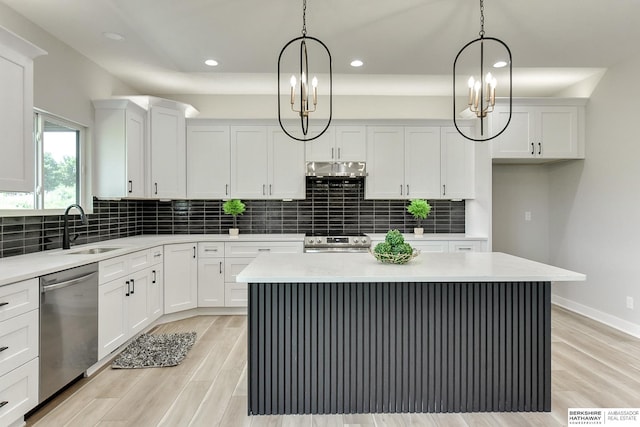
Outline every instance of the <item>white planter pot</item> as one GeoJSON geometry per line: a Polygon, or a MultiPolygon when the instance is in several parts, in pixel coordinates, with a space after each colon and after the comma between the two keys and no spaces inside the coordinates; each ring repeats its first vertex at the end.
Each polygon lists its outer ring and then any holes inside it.
{"type": "Polygon", "coordinates": [[[417,228],[414,228],[414,235],[417,236],[423,236],[424,229],[421,227],[417,228]]]}
{"type": "Polygon", "coordinates": [[[238,237],[239,233],[239,229],[237,228],[231,228],[227,231],[229,231],[229,235],[232,237],[238,237]]]}

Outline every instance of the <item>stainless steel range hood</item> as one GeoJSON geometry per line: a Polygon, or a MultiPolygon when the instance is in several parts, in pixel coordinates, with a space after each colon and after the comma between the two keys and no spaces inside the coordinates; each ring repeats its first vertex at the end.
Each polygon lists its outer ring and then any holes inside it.
{"type": "Polygon", "coordinates": [[[306,176],[319,177],[363,177],[367,176],[366,169],[366,162],[306,162],[306,176]]]}

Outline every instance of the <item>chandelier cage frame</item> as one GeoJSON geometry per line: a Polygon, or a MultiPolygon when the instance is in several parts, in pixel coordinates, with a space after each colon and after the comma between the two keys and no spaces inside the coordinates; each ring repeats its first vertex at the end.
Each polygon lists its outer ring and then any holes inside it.
{"type": "Polygon", "coordinates": [[[481,29],[479,33],[479,38],[473,40],[463,46],[456,56],[453,65],[453,119],[454,125],[459,134],[469,140],[476,142],[483,142],[491,140],[501,135],[507,128],[511,121],[513,110],[513,83],[512,54],[510,48],[500,39],[493,37],[485,37],[484,26],[484,7],[483,0],[480,0],[481,20],[481,29]],[[477,43],[480,43],[480,70],[479,105],[476,115],[480,122],[480,134],[484,135],[485,131],[484,126],[484,120],[491,111],[485,112],[485,95],[484,91],[488,84],[485,80],[484,67],[484,47],[485,42],[496,43],[504,48],[508,55],[509,77],[509,116],[503,128],[494,135],[486,138],[474,138],[464,133],[458,125],[457,115],[456,92],[456,83],[457,77],[456,68],[458,61],[466,50],[477,43]]]}
{"type": "Polygon", "coordinates": [[[295,140],[303,142],[312,141],[322,136],[329,128],[332,118],[332,101],[333,97],[332,82],[332,59],[331,54],[327,46],[320,40],[314,37],[305,34],[289,41],[282,49],[278,58],[278,120],[281,128],[286,135],[295,140]],[[309,41],[315,42],[325,50],[328,58],[329,72],[329,116],[326,124],[322,131],[311,138],[307,138],[309,123],[309,113],[303,113],[305,100],[303,98],[304,92],[302,82],[300,85],[299,96],[300,94],[300,122],[304,138],[300,138],[291,134],[286,128],[283,122],[282,116],[281,83],[281,63],[283,55],[290,46],[300,40],[300,47],[299,76],[305,75],[309,79],[308,66],[308,60],[306,44],[309,41]]]}

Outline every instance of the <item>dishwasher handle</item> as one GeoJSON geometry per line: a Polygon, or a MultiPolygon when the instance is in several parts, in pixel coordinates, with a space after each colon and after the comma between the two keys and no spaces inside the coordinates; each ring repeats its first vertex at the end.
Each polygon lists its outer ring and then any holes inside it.
{"type": "Polygon", "coordinates": [[[92,272],[92,273],[79,277],[69,280],[62,282],[49,284],[47,285],[43,285],[41,289],[41,293],[44,293],[74,285],[86,280],[89,278],[98,274],[97,272],[92,272]]]}

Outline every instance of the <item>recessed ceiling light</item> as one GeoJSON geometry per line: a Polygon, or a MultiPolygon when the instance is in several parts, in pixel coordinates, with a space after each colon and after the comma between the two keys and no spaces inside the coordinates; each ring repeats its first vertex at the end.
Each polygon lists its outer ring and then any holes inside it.
{"type": "Polygon", "coordinates": [[[207,59],[205,62],[205,64],[209,66],[214,67],[218,65],[218,62],[216,60],[212,59],[207,59]]]}
{"type": "Polygon", "coordinates": [[[122,35],[118,33],[112,32],[103,32],[102,35],[106,38],[115,41],[124,41],[125,39],[126,38],[122,35]]]}
{"type": "Polygon", "coordinates": [[[494,63],[493,67],[496,68],[502,68],[507,66],[508,65],[507,62],[503,61],[499,61],[495,63],[494,63]]]}
{"type": "Polygon", "coordinates": [[[358,59],[354,59],[356,60],[351,61],[350,65],[353,67],[359,67],[363,66],[363,61],[358,59]]]}

